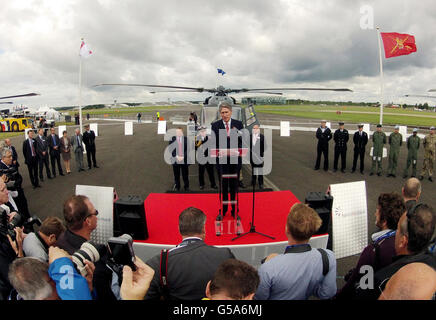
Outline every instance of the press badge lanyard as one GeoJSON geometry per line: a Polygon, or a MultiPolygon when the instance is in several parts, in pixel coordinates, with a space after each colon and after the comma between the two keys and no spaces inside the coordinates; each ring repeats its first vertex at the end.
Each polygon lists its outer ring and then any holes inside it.
{"type": "Polygon", "coordinates": [[[306,252],[311,250],[311,246],[308,244],[299,244],[295,245],[291,245],[286,247],[285,254],[290,253],[297,253],[306,252]]]}
{"type": "Polygon", "coordinates": [[[179,244],[179,245],[169,251],[184,247],[197,242],[202,241],[202,239],[200,238],[188,238],[184,240],[179,244]]]}
{"type": "Polygon", "coordinates": [[[391,231],[376,239],[374,242],[379,242],[387,238],[389,238],[394,235],[395,235],[396,231],[397,230],[392,230],[394,231],[391,231]]]}

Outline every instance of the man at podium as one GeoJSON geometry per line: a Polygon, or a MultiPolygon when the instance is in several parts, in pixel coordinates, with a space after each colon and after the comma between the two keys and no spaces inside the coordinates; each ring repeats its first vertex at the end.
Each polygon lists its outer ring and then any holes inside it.
{"type": "Polygon", "coordinates": [[[232,106],[226,102],[222,102],[219,107],[219,112],[221,116],[221,120],[218,120],[213,123],[211,129],[215,134],[216,142],[216,146],[218,150],[217,159],[217,169],[219,178],[222,183],[221,190],[223,203],[222,214],[224,217],[228,209],[228,194],[230,191],[230,196],[232,207],[231,215],[235,218],[236,206],[236,192],[239,181],[239,173],[241,168],[242,162],[241,158],[237,150],[242,147],[241,130],[244,128],[241,121],[231,118],[232,114],[232,106]],[[237,178],[223,178],[223,175],[230,175],[235,174],[237,178]],[[229,149],[237,149],[231,152],[229,149]]]}

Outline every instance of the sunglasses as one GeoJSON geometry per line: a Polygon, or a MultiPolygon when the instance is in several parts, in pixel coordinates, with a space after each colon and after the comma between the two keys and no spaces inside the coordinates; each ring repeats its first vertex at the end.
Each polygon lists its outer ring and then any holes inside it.
{"type": "Polygon", "coordinates": [[[99,214],[98,210],[95,210],[95,213],[89,214],[86,216],[85,215],[85,219],[91,216],[97,216],[99,214]]]}

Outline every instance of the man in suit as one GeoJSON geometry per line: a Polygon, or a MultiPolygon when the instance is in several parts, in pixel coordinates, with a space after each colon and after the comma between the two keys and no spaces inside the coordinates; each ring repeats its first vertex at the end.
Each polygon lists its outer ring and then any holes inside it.
{"type": "MultiPolygon", "coordinates": [[[[244,129],[241,121],[231,118],[232,114],[232,106],[226,102],[222,102],[219,107],[219,111],[222,119],[212,123],[212,130],[215,134],[217,149],[241,148],[242,144],[238,131],[244,129]],[[233,144],[233,140],[237,142],[237,144],[233,144]]],[[[217,164],[218,175],[220,180],[222,183],[221,189],[223,202],[228,202],[228,194],[230,191],[230,197],[232,202],[232,209],[231,213],[233,217],[235,217],[236,207],[235,203],[236,199],[236,194],[239,182],[239,174],[242,164],[242,160],[236,152],[234,154],[218,155],[217,164]],[[226,178],[222,179],[222,174],[236,174],[238,178],[226,178]],[[238,156],[237,162],[233,159],[238,156]]],[[[224,217],[228,209],[228,204],[223,203],[222,214],[224,217]]],[[[218,215],[218,219],[222,218],[218,215]]]]}
{"type": "Polygon", "coordinates": [[[25,196],[24,191],[22,188],[22,176],[18,172],[17,168],[13,164],[13,158],[12,153],[10,149],[4,148],[1,152],[0,169],[8,173],[2,173],[2,178],[6,185],[9,191],[16,191],[16,194],[12,197],[15,203],[20,214],[25,218],[29,218],[30,216],[27,200],[25,196]]]}
{"type": "Polygon", "coordinates": [[[25,163],[28,167],[29,175],[33,188],[41,187],[38,180],[38,155],[36,151],[36,142],[34,138],[34,131],[29,129],[28,134],[28,138],[23,143],[23,154],[25,159],[25,163]]]}
{"type": "MultiPolygon", "coordinates": [[[[211,185],[212,189],[217,189],[214,173],[214,168],[213,164],[208,161],[204,164],[199,162],[199,180],[200,190],[204,189],[205,182],[204,177],[205,175],[205,171],[207,171],[211,185]]],[[[205,151],[205,145],[208,141],[208,137],[206,133],[206,128],[202,126],[199,129],[199,134],[196,138],[196,144],[197,152],[202,152],[205,159],[208,159],[208,155],[209,153],[207,149],[205,151]]]]}
{"type": "Polygon", "coordinates": [[[18,155],[15,148],[12,144],[10,139],[8,138],[6,138],[5,141],[5,143],[10,150],[11,150],[12,154],[12,165],[16,167],[18,171],[19,166],[20,166],[18,162],[18,155]]]}
{"type": "Polygon", "coordinates": [[[85,124],[85,131],[83,135],[83,143],[85,144],[86,148],[87,156],[88,170],[92,169],[91,168],[91,158],[92,156],[92,161],[94,168],[99,168],[96,163],[96,158],[95,153],[96,155],[95,139],[95,135],[94,131],[90,130],[90,128],[89,124],[85,124]]]}
{"type": "Polygon", "coordinates": [[[43,174],[43,167],[45,166],[48,179],[52,179],[49,167],[49,149],[48,144],[47,137],[44,136],[44,130],[45,129],[41,128],[38,131],[38,135],[35,140],[36,140],[36,144],[37,148],[36,149],[38,154],[39,164],[39,177],[41,181],[44,181],[43,174]]]}
{"type": "Polygon", "coordinates": [[[187,161],[187,138],[183,134],[183,130],[180,126],[176,130],[176,136],[173,136],[169,144],[175,143],[175,148],[172,153],[173,159],[174,161],[172,165],[173,169],[174,178],[174,182],[173,191],[180,191],[180,174],[181,172],[184,183],[184,190],[189,192],[189,171],[187,161]]]}
{"type": "Polygon", "coordinates": [[[347,130],[344,127],[344,122],[339,122],[339,129],[336,130],[333,138],[335,142],[334,157],[334,170],[332,171],[336,172],[338,168],[338,165],[339,157],[341,157],[341,173],[345,173],[346,164],[347,144],[349,139],[349,135],[347,130]]]}
{"type": "Polygon", "coordinates": [[[52,170],[53,177],[56,177],[56,161],[57,163],[60,176],[64,176],[60,160],[60,149],[59,151],[60,141],[59,137],[55,132],[55,128],[51,127],[53,128],[50,128],[50,135],[47,139],[48,141],[50,158],[51,162],[52,170]]]}
{"type": "Polygon", "coordinates": [[[263,182],[263,174],[256,174],[256,168],[262,168],[264,164],[263,157],[264,157],[265,143],[264,135],[260,133],[259,125],[253,125],[252,133],[250,139],[250,151],[251,153],[250,158],[250,162],[253,169],[252,181],[252,185],[256,185],[256,177],[259,184],[259,189],[264,189],[263,182]]]}
{"type": "Polygon", "coordinates": [[[324,170],[327,171],[329,166],[328,157],[328,146],[329,142],[332,138],[331,129],[326,126],[326,122],[327,121],[323,120],[321,122],[321,126],[317,129],[316,134],[316,138],[318,139],[317,150],[317,157],[316,161],[315,170],[319,170],[320,166],[321,156],[322,154],[324,157],[324,170]]]}
{"type": "Polygon", "coordinates": [[[354,149],[353,165],[352,169],[352,173],[354,173],[356,169],[357,165],[357,161],[360,156],[360,171],[362,175],[364,171],[364,163],[365,149],[368,142],[368,135],[367,133],[363,131],[363,124],[359,124],[358,127],[358,131],[355,132],[353,137],[354,149]]]}
{"type": "Polygon", "coordinates": [[[155,272],[145,299],[159,300],[163,295],[166,299],[189,300],[199,300],[203,298],[208,281],[212,279],[215,272],[220,264],[228,259],[232,259],[236,258],[228,248],[219,248],[207,245],[204,241],[206,232],[205,228],[206,216],[202,211],[194,207],[190,207],[181,212],[179,216],[179,231],[183,240],[179,245],[168,252],[168,259],[166,260],[167,272],[166,276],[169,285],[167,291],[161,285],[160,277],[161,273],[161,254],[156,255],[146,262],[155,272]]]}
{"type": "Polygon", "coordinates": [[[78,171],[79,172],[84,171],[83,158],[83,138],[81,134],[80,135],[80,130],[81,129],[77,128],[75,130],[75,134],[71,139],[72,144],[74,153],[75,154],[76,164],[78,171]]]}

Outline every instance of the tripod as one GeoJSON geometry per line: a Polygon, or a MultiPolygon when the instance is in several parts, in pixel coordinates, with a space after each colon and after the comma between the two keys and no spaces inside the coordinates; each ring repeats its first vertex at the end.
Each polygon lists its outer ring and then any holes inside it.
{"type": "MultiPolygon", "coordinates": [[[[232,241],[236,240],[248,234],[253,233],[259,234],[259,235],[267,237],[274,240],[275,238],[271,236],[261,233],[256,231],[256,228],[254,224],[255,212],[255,190],[256,180],[253,180],[252,183],[252,197],[253,201],[252,206],[252,219],[250,223],[250,229],[249,231],[237,236],[238,237],[233,238],[232,241]]],[[[252,180],[254,176],[254,167],[252,163],[252,180]]]]}

